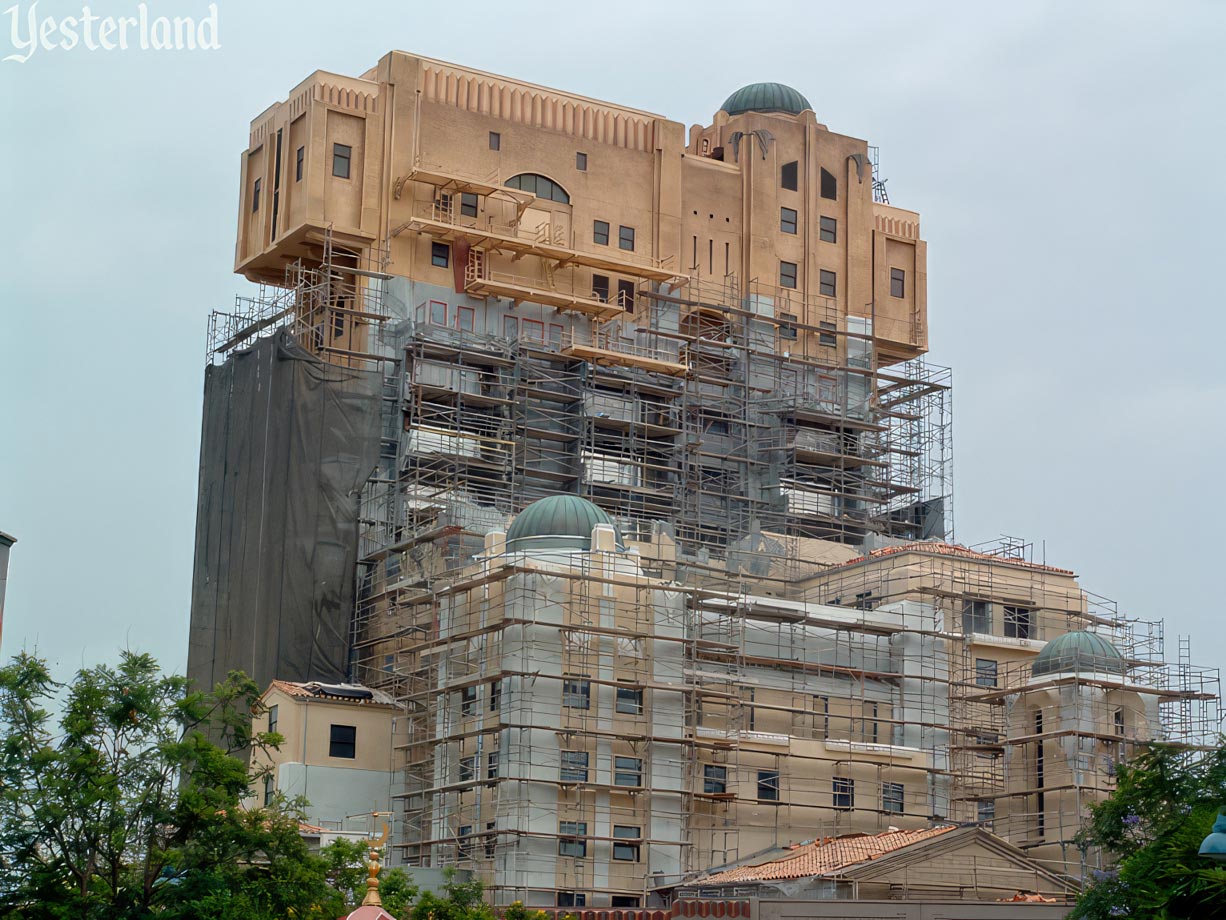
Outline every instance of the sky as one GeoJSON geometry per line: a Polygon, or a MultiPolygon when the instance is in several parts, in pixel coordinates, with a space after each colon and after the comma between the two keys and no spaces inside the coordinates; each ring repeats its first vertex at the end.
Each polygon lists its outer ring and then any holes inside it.
{"type": "MultiPolygon", "coordinates": [[[[0,61],[0,530],[14,535],[0,657],[37,650],[64,676],[130,648],[152,652],[171,670],[185,668],[207,316],[252,287],[232,272],[239,166],[250,120],[316,69],[359,75],[393,47],[652,111],[688,124],[708,122],[729,92],[750,81],[779,81],[800,89],[829,129],[879,145],[892,204],[920,211],[928,249],[931,361],[954,367],[955,521],[957,542],[973,544],[1006,534],[1034,541],[1036,559],[1078,571],[1087,590],[1115,599],[1129,616],[1165,620],[1170,654],[1177,634],[1191,634],[1194,662],[1226,663],[1219,577],[1226,386],[1219,372],[1226,335],[1220,255],[1226,223],[1226,84],[1219,52],[1226,38],[1226,4],[1105,2],[678,2],[295,2],[217,0],[217,50],[35,50],[26,62],[0,61]]],[[[149,0],[148,16],[207,16],[205,0],[149,0]]],[[[37,18],[82,16],[81,1],[39,0],[37,18]]],[[[131,0],[91,0],[94,16],[135,16],[131,0]]],[[[0,15],[0,58],[14,53],[12,12],[0,15]]],[[[30,2],[16,0],[23,40],[30,2]]]]}

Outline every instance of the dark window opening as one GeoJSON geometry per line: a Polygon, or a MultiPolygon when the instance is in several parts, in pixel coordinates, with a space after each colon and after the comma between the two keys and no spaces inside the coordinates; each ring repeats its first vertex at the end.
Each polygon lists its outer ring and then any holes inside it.
{"type": "Polygon", "coordinates": [[[778,770],[759,770],[757,774],[757,799],[767,801],[779,801],[780,777],[778,770]]]}
{"type": "Polygon", "coordinates": [[[833,174],[822,168],[820,172],[820,194],[823,199],[837,200],[837,179],[833,174]]]}
{"type": "Polygon", "coordinates": [[[840,809],[850,809],[854,807],[854,779],[842,777],[834,777],[832,781],[832,799],[833,807],[840,809]]]}
{"type": "Polygon", "coordinates": [[[901,269],[890,268],[890,292],[893,297],[901,298],[905,296],[905,271],[901,269]]]}
{"type": "Polygon", "coordinates": [[[475,712],[477,697],[477,688],[473,686],[461,688],[461,716],[471,716],[475,712]]]}
{"type": "Polygon", "coordinates": [[[836,276],[835,272],[826,270],[819,270],[819,295],[832,297],[836,296],[836,276]]]}
{"type": "Polygon", "coordinates": [[[633,310],[635,302],[635,285],[633,281],[627,280],[618,280],[618,305],[627,310],[633,310]]]}
{"type": "Polygon", "coordinates": [[[610,287],[610,282],[608,276],[593,274],[592,279],[592,289],[594,298],[602,302],[608,302],[610,287]]]}
{"type": "Polygon", "coordinates": [[[268,732],[273,733],[277,731],[279,709],[277,705],[274,705],[268,708],[268,732]]]}
{"type": "MultiPolygon", "coordinates": [[[[582,839],[587,833],[587,822],[559,821],[559,834],[558,855],[582,858],[586,856],[586,840],[582,839]]],[[[576,898],[584,898],[584,895],[567,892],[559,892],[559,903],[565,894],[576,898]]],[[[583,903],[583,901],[572,901],[576,906],[583,903]]]]}
{"type": "Polygon", "coordinates": [[[478,196],[474,193],[461,193],[461,206],[460,210],[462,216],[474,217],[478,217],[478,196]]]}
{"type": "Polygon", "coordinates": [[[570,204],[570,196],[563,188],[551,179],[537,174],[526,173],[512,177],[505,182],[506,186],[534,194],[538,198],[566,204],[570,204]]]}
{"type": "Polygon", "coordinates": [[[448,244],[439,242],[432,242],[431,247],[431,261],[433,266],[444,268],[448,268],[450,264],[450,248],[448,244]]]}
{"type": "Polygon", "coordinates": [[[556,901],[557,907],[582,907],[586,906],[586,894],[569,891],[558,891],[556,901]]]}
{"type": "Polygon", "coordinates": [[[727,767],[716,765],[704,765],[703,790],[704,794],[725,794],[727,789],[727,767]]]}
{"type": "Polygon", "coordinates": [[[586,171],[588,161],[587,154],[582,152],[576,152],[576,169],[580,171],[586,171]]]}
{"type": "Polygon", "coordinates": [[[643,710],[643,692],[641,688],[616,687],[616,695],[615,708],[617,712],[629,714],[641,714],[643,710]]]}
{"type": "Polygon", "coordinates": [[[499,151],[500,149],[501,137],[499,132],[489,131],[489,150],[499,151]]]}
{"type": "Polygon", "coordinates": [[[332,724],[330,728],[330,737],[329,756],[339,758],[354,759],[356,755],[356,727],[349,725],[340,725],[332,724]]]}
{"type": "Polygon", "coordinates": [[[471,782],[476,778],[477,760],[476,754],[460,758],[458,780],[461,783],[471,782]]]}
{"type": "Polygon", "coordinates": [[[613,846],[613,860],[638,862],[640,851],[641,827],[614,825],[613,830],[614,841],[613,846]]]}
{"type": "Polygon", "coordinates": [[[489,709],[491,712],[496,711],[500,708],[502,685],[500,680],[491,681],[490,688],[489,709]]]}
{"type": "Polygon", "coordinates": [[[253,185],[252,210],[253,213],[258,212],[260,204],[260,198],[262,181],[261,178],[255,178],[253,185]]]}
{"type": "Polygon", "coordinates": [[[820,220],[819,236],[821,241],[833,243],[837,242],[837,219],[823,216],[820,220]]]}
{"type": "Polygon", "coordinates": [[[351,157],[352,151],[351,146],[337,143],[333,148],[333,176],[345,179],[350,178],[351,157]]]}
{"type": "Polygon", "coordinates": [[[275,781],[273,775],[271,773],[264,775],[263,784],[263,803],[264,807],[270,806],[275,795],[275,781]]]}
{"type": "Polygon", "coordinates": [[[1027,608],[1015,606],[1003,606],[1004,633],[1006,637],[1026,639],[1035,638],[1033,610],[1027,608]]]}
{"type": "Polygon", "coordinates": [[[301,181],[303,176],[305,150],[304,146],[300,146],[296,152],[295,181],[301,181]]]}
{"type": "Polygon", "coordinates": [[[975,682],[977,686],[993,688],[997,686],[998,674],[998,663],[994,660],[977,658],[975,664],[975,682]]]}
{"type": "Polygon", "coordinates": [[[611,895],[611,908],[637,908],[641,906],[641,898],[636,896],[616,895],[611,895]]]}
{"type": "Polygon", "coordinates": [[[602,245],[608,245],[609,241],[610,227],[608,221],[599,220],[595,220],[593,226],[593,240],[595,244],[602,245]]]}
{"type": "Polygon", "coordinates": [[[819,345],[833,347],[837,346],[837,337],[833,332],[838,330],[836,324],[830,322],[822,321],[818,324],[820,330],[832,330],[829,332],[819,332],[819,345]]]}
{"type": "Polygon", "coordinates": [[[499,777],[499,751],[488,752],[487,759],[487,769],[486,773],[487,779],[495,779],[499,777]]]}
{"type": "Polygon", "coordinates": [[[642,786],[642,758],[616,756],[614,764],[614,785],[620,786],[637,787],[642,786]]]}
{"type": "Polygon", "coordinates": [[[962,625],[964,634],[976,633],[985,634],[991,634],[991,610],[989,602],[980,600],[965,600],[963,604],[962,625]]]}
{"type": "Polygon", "coordinates": [[[900,783],[885,782],[883,786],[882,797],[882,810],[887,813],[901,814],[904,810],[904,786],[900,783]]]}
{"type": "Polygon", "coordinates": [[[635,248],[635,229],[631,227],[619,226],[619,248],[628,251],[633,251],[635,248]]]}
{"type": "Polygon", "coordinates": [[[798,161],[792,161],[782,165],[781,172],[781,188],[794,191],[798,190],[798,161]]]}
{"type": "Polygon", "coordinates": [[[563,681],[563,706],[571,708],[590,709],[590,680],[575,678],[568,678],[563,681]]]}
{"type": "Polygon", "coordinates": [[[560,778],[562,782],[587,782],[589,774],[589,756],[587,752],[581,751],[561,751],[560,778]]]}
{"type": "Polygon", "coordinates": [[[779,336],[784,339],[795,340],[798,336],[798,331],[795,324],[798,318],[795,314],[785,313],[781,313],[780,316],[781,323],[779,327],[779,336]]]}
{"type": "Polygon", "coordinates": [[[781,208],[780,228],[782,232],[790,234],[796,234],[798,226],[798,213],[795,209],[784,207],[781,208]]]}
{"type": "Polygon", "coordinates": [[[781,260],[779,272],[779,283],[780,287],[794,289],[797,287],[797,264],[781,260]]]}

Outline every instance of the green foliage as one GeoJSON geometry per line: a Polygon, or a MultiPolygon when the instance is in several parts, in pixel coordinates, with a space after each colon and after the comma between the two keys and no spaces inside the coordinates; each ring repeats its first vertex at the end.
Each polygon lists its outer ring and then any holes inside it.
{"type": "Polygon", "coordinates": [[[1201,842],[1210,831],[1219,808],[1226,806],[1226,746],[1195,760],[1174,747],[1154,744],[1131,763],[1118,765],[1115,793],[1092,809],[1091,819],[1078,841],[1084,849],[1101,848],[1118,862],[1115,870],[1095,873],[1070,916],[1084,920],[1106,920],[1122,917],[1168,920],[1179,918],[1226,918],[1226,870],[1197,854],[1201,842]]]}
{"type": "MultiPolygon", "coordinates": [[[[352,909],[361,904],[366,892],[368,846],[363,843],[340,838],[320,850],[320,855],[326,863],[329,884],[338,891],[346,895],[347,909],[352,909]]],[[[383,868],[379,874],[379,894],[385,911],[398,918],[407,918],[412,905],[420,892],[402,868],[383,868]]]]}
{"type": "MultiPolygon", "coordinates": [[[[456,882],[454,869],[448,867],[445,871],[446,879],[443,898],[428,892],[423,892],[412,909],[407,915],[407,920],[496,920],[493,910],[482,899],[483,887],[481,881],[456,882]]],[[[405,914],[399,920],[406,920],[405,914]]]]}
{"type": "Polygon", "coordinates": [[[523,905],[521,901],[516,901],[507,907],[503,914],[504,920],[550,920],[549,916],[544,910],[530,910],[523,905]]]}

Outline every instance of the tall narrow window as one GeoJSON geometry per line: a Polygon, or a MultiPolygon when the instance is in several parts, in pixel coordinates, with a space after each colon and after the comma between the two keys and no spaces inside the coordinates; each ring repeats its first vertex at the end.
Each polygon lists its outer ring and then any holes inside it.
{"type": "Polygon", "coordinates": [[[472,715],[475,710],[477,698],[477,688],[473,686],[461,688],[461,716],[467,716],[472,715]]]}
{"type": "Polygon", "coordinates": [[[781,261],[779,272],[779,287],[795,289],[797,286],[797,267],[796,263],[781,261]]]}
{"type": "Polygon", "coordinates": [[[1113,713],[1114,734],[1121,737],[1125,735],[1125,729],[1124,712],[1122,708],[1116,708],[1113,713]]]}
{"type": "Polygon", "coordinates": [[[476,217],[478,214],[478,196],[474,193],[461,193],[461,216],[476,217]]]}
{"type": "Polygon", "coordinates": [[[905,270],[891,267],[890,274],[891,296],[901,298],[905,296],[905,270]]]}
{"type": "Polygon", "coordinates": [[[576,152],[576,169],[580,171],[586,171],[588,161],[587,154],[582,152],[576,152]]]}
{"type": "Polygon", "coordinates": [[[834,334],[837,330],[837,324],[825,321],[821,321],[818,325],[820,330],[832,330],[828,332],[819,332],[819,345],[831,347],[837,346],[837,336],[834,334]]]}
{"type": "Polygon", "coordinates": [[[499,777],[499,751],[492,751],[487,754],[487,767],[486,778],[491,780],[499,777]]]}
{"type": "Polygon", "coordinates": [[[612,856],[614,860],[635,862],[639,860],[641,832],[641,827],[614,825],[613,830],[614,843],[612,856]]]}
{"type": "Polygon", "coordinates": [[[268,732],[273,733],[277,732],[279,710],[277,705],[271,705],[268,710],[268,732]]]}
{"type": "Polygon", "coordinates": [[[295,181],[301,181],[303,176],[304,165],[305,147],[300,145],[296,152],[295,181]]]}
{"type": "Polygon", "coordinates": [[[832,805],[838,809],[850,809],[854,807],[854,779],[835,776],[832,781],[832,805]]]}
{"type": "Polygon", "coordinates": [[[882,789],[882,810],[887,813],[901,814],[904,810],[904,787],[902,783],[885,782],[882,789]]]}
{"type": "Polygon", "coordinates": [[[477,760],[476,754],[459,758],[459,770],[458,779],[460,783],[472,782],[476,778],[477,760]]]}
{"type": "Polygon", "coordinates": [[[819,272],[819,295],[832,297],[836,296],[836,276],[835,272],[822,269],[819,272]]]}
{"type": "Polygon", "coordinates": [[[450,248],[448,244],[439,242],[432,242],[431,247],[431,261],[433,266],[444,268],[449,267],[450,261],[450,248]]]}
{"type": "Polygon", "coordinates": [[[263,803],[264,807],[270,806],[275,795],[275,779],[271,772],[264,776],[263,783],[264,788],[263,803]]]}
{"type": "Polygon", "coordinates": [[[502,688],[501,680],[493,680],[490,685],[489,708],[491,712],[496,711],[500,708],[500,704],[502,688]]]}
{"type": "Polygon", "coordinates": [[[600,245],[608,245],[609,241],[610,227],[608,221],[599,220],[595,220],[593,224],[593,243],[600,245]]]}
{"type": "Polygon", "coordinates": [[[757,774],[757,799],[765,801],[779,801],[779,770],[759,770],[757,774]]]}
{"type": "Polygon", "coordinates": [[[703,788],[703,793],[721,795],[726,793],[727,787],[727,769],[723,765],[704,765],[703,788]]]}
{"type": "Polygon", "coordinates": [[[499,151],[501,139],[499,132],[489,131],[489,150],[499,151]]]}
{"type": "Polygon", "coordinates": [[[822,198],[826,199],[837,200],[837,179],[833,174],[822,168],[820,172],[820,193],[822,198]]]}
{"type": "Polygon", "coordinates": [[[635,302],[635,285],[632,280],[618,280],[618,305],[625,310],[633,310],[635,302]]]}
{"type": "Polygon", "coordinates": [[[782,233],[796,234],[798,226],[798,212],[794,209],[785,207],[781,207],[780,229],[782,233]]]}
{"type": "Polygon", "coordinates": [[[262,180],[257,177],[254,181],[253,186],[252,209],[253,213],[258,212],[260,204],[260,199],[262,180]]]}
{"type": "Polygon", "coordinates": [[[792,161],[783,164],[781,168],[781,188],[794,191],[798,190],[798,161],[792,161]]]}
{"type": "Polygon", "coordinates": [[[837,221],[834,217],[820,217],[820,240],[823,241],[833,243],[837,242],[837,221]]]}
{"type": "Polygon", "coordinates": [[[610,284],[609,278],[603,275],[593,274],[592,279],[592,287],[593,297],[597,300],[604,302],[608,302],[609,298],[610,284]]]}
{"type": "Polygon", "coordinates": [[[780,313],[779,335],[781,339],[795,340],[798,336],[798,331],[795,324],[797,320],[797,315],[788,313],[780,313]]]}
{"type": "Polygon", "coordinates": [[[342,725],[332,724],[330,728],[330,737],[329,756],[337,758],[354,759],[356,755],[356,727],[351,725],[342,725]]]}
{"type": "Polygon", "coordinates": [[[619,226],[619,248],[628,251],[633,251],[635,248],[635,228],[624,226],[619,226]]]}
{"type": "Polygon", "coordinates": [[[460,331],[471,332],[475,332],[475,312],[474,308],[461,306],[457,308],[456,326],[460,331]]]}
{"type": "Polygon", "coordinates": [[[333,176],[345,179],[350,178],[352,146],[335,143],[333,149],[333,176]]]}
{"type": "Polygon", "coordinates": [[[998,673],[998,665],[997,660],[977,658],[975,664],[975,682],[977,686],[992,688],[997,687],[998,673]]]}

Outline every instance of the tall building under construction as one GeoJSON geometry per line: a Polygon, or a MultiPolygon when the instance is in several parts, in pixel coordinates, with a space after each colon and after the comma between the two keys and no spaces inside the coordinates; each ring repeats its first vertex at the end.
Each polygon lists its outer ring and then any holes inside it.
{"type": "Polygon", "coordinates": [[[1015,541],[972,549],[953,544],[950,371],[927,363],[926,250],[918,214],[888,202],[874,147],[828,130],[799,91],[769,82],[737,89],[706,124],[687,127],[656,114],[395,51],[359,78],[316,72],[254,120],[243,162],[235,270],[263,287],[210,322],[189,674],[205,684],[240,666],[261,681],[355,681],[396,700],[393,859],[406,864],[473,868],[498,904],[634,907],[774,846],[850,832],[980,822],[1073,882],[1099,863],[1072,839],[1088,806],[1110,792],[1114,765],[1150,739],[1203,747],[1218,729],[1218,672],[1166,654],[1161,625],[1129,618],[1015,541]]]}

